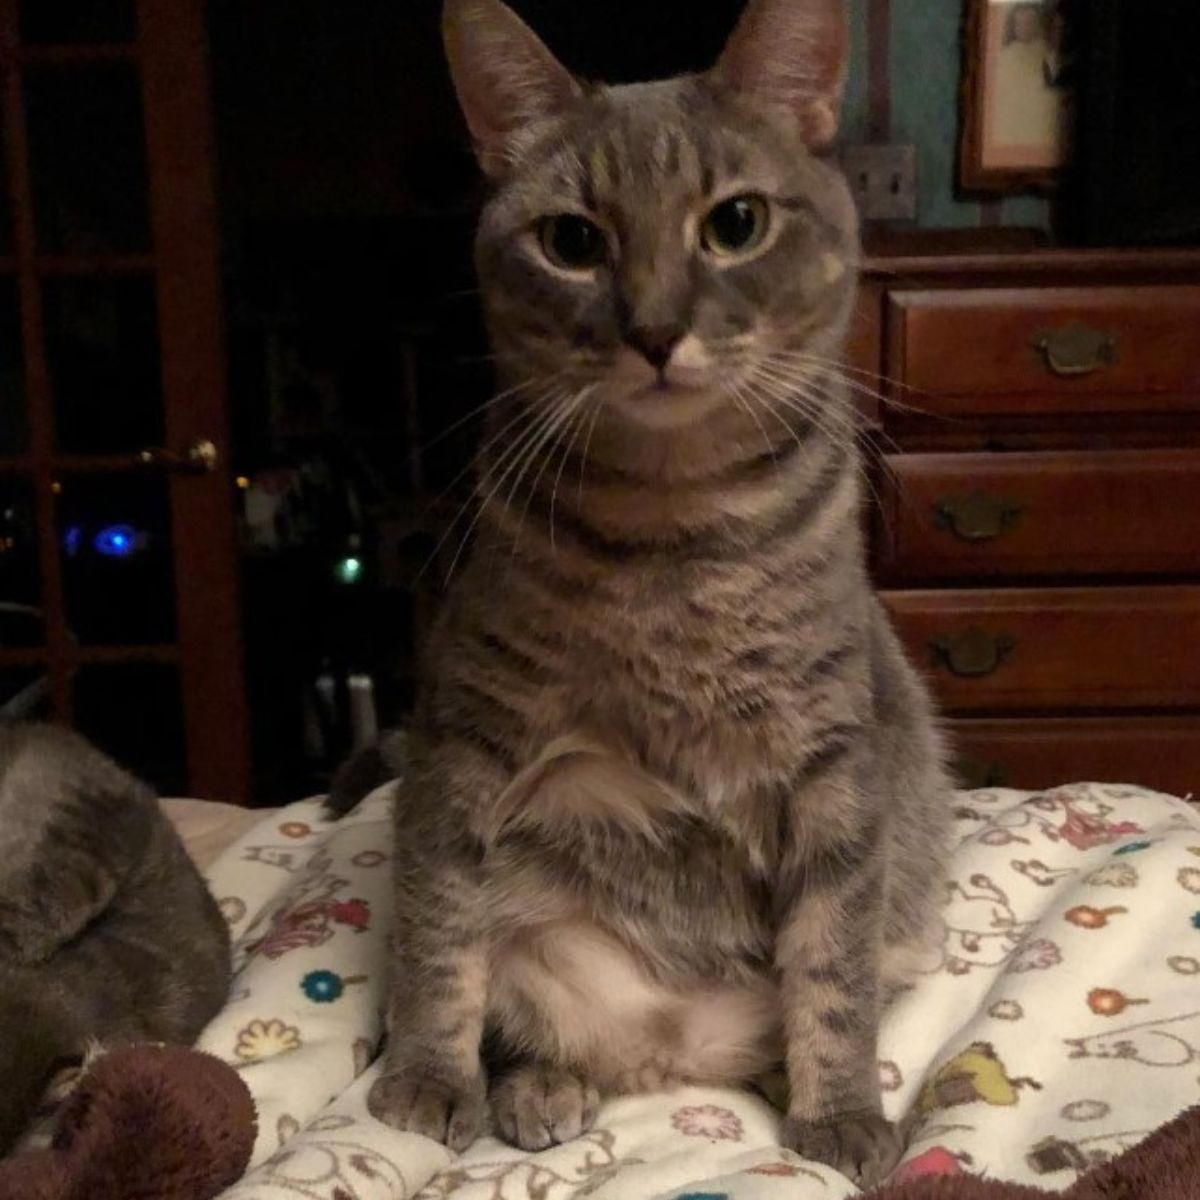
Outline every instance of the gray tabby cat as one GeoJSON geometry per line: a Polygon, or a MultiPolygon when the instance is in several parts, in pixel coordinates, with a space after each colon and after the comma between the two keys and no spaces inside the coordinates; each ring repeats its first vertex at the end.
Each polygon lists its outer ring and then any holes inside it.
{"type": "Polygon", "coordinates": [[[490,408],[471,551],[447,598],[410,740],[411,768],[399,797],[395,972],[384,1073],[369,1096],[376,1117],[463,1149],[481,1131],[489,1105],[498,1132],[530,1151],[579,1135],[593,1119],[600,1096],[679,1082],[745,1083],[785,1062],[790,1092],[785,1143],[868,1184],[896,1163],[900,1137],[882,1114],[875,1050],[881,1003],[931,920],[949,827],[948,787],[928,702],[868,584],[860,525],[860,480],[851,400],[835,369],[855,288],[856,220],[845,183],[819,153],[834,136],[847,39],[841,0],[752,0],[718,64],[708,75],[614,88],[578,83],[500,0],[448,0],[444,24],[455,85],[483,167],[494,186],[478,230],[477,267],[504,393],[490,408]]]}
{"type": "Polygon", "coordinates": [[[227,924],[152,793],[74,733],[47,726],[0,724],[0,1154],[9,1149],[28,1123],[57,1069],[79,1063],[94,1041],[138,1040],[191,1042],[226,1000],[231,973],[227,924]]]}

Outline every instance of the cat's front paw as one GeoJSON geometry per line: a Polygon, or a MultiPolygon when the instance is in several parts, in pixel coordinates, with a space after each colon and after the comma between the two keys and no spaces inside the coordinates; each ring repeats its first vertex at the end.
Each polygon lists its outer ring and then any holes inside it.
{"type": "Polygon", "coordinates": [[[872,1186],[890,1174],[902,1155],[903,1147],[898,1128],[877,1112],[858,1112],[838,1115],[815,1122],[789,1116],[784,1126],[783,1144],[803,1157],[832,1167],[863,1189],[872,1186]]]}
{"type": "Polygon", "coordinates": [[[540,1151],[573,1139],[588,1131],[594,1122],[599,1105],[599,1091],[586,1080],[565,1069],[548,1065],[528,1064],[516,1068],[493,1083],[490,1100],[495,1130],[507,1141],[525,1151],[540,1151]]]}
{"type": "Polygon", "coordinates": [[[483,1132],[486,1113],[486,1086],[482,1075],[455,1083],[420,1069],[389,1068],[373,1084],[367,1098],[368,1110],[376,1119],[400,1131],[416,1133],[442,1143],[456,1154],[466,1150],[483,1132]]]}

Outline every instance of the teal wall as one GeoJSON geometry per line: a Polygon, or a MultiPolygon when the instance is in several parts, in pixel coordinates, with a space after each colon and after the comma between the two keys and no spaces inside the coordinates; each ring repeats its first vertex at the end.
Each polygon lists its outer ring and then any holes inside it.
{"type": "MultiPolygon", "coordinates": [[[[960,199],[956,194],[956,175],[961,47],[962,0],[890,0],[888,63],[890,79],[891,141],[915,144],[917,154],[918,225],[930,228],[970,227],[980,225],[983,211],[979,201],[960,199]]],[[[868,10],[878,0],[851,0],[852,57],[844,110],[843,139],[848,144],[867,140],[869,63],[867,45],[868,10]]],[[[1000,224],[1043,227],[1049,222],[1047,201],[1033,196],[1005,197],[999,211],[1000,224]]]]}

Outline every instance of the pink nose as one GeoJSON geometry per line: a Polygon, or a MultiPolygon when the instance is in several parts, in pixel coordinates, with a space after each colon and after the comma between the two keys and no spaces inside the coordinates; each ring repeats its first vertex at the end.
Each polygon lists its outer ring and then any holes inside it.
{"type": "Polygon", "coordinates": [[[629,345],[642,354],[653,368],[661,371],[667,364],[675,347],[682,338],[682,331],[673,326],[656,326],[654,327],[635,327],[630,329],[626,339],[629,345]]]}

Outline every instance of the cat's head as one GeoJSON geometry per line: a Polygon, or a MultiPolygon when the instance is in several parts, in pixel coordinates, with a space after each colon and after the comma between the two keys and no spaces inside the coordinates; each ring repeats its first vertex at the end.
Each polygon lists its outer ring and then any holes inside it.
{"type": "Polygon", "coordinates": [[[840,174],[821,156],[834,136],[846,61],[845,0],[751,0],[717,64],[707,74],[612,88],[582,83],[571,75],[527,26],[499,0],[446,0],[445,36],[455,86],[483,169],[494,185],[477,233],[477,262],[492,341],[507,382],[525,387],[531,400],[589,395],[636,426],[669,428],[693,422],[716,409],[787,392],[788,381],[838,349],[852,292],[858,229],[852,202],[840,174]]]}

